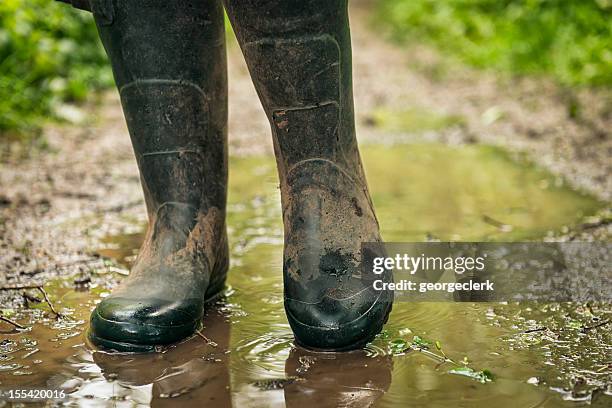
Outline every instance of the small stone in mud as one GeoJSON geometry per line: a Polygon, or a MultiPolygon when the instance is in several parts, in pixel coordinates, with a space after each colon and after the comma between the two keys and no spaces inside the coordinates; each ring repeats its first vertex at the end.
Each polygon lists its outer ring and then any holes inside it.
{"type": "Polygon", "coordinates": [[[252,383],[256,387],[263,391],[267,391],[284,389],[287,385],[291,384],[296,381],[296,378],[289,378],[285,379],[273,379],[259,380],[252,383]]]}
{"type": "Polygon", "coordinates": [[[528,384],[535,385],[539,385],[540,381],[538,377],[530,377],[527,381],[528,384]]]}

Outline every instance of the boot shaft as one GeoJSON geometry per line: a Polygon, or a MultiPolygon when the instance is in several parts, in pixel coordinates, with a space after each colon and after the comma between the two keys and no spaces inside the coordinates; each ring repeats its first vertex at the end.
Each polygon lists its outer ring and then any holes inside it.
{"type": "Polygon", "coordinates": [[[281,182],[285,184],[287,172],[298,163],[311,159],[322,159],[332,161],[364,183],[355,136],[353,105],[350,35],[346,0],[318,0],[305,2],[296,0],[225,0],[225,5],[247,62],[253,80],[271,125],[281,182]]]}
{"type": "Polygon", "coordinates": [[[100,36],[110,59],[140,171],[149,215],[152,219],[162,204],[172,202],[186,204],[205,214],[211,206],[225,212],[227,170],[227,85],[225,35],[222,6],[218,2],[199,0],[188,3],[151,0],[116,2],[105,0],[90,0],[100,36]]]}

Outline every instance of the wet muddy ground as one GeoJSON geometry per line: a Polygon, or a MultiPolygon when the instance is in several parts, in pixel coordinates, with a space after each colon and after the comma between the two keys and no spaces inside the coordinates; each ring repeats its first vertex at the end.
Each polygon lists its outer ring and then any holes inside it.
{"type": "MultiPolygon", "coordinates": [[[[74,124],[50,125],[37,146],[3,145],[0,178],[0,285],[43,284],[50,300],[64,318],[56,319],[39,290],[0,291],[1,315],[27,328],[22,331],[0,321],[0,389],[20,385],[62,387],[69,395],[69,401],[87,406],[174,405],[178,402],[224,406],[368,406],[542,406],[585,404],[610,406],[612,376],[611,305],[397,304],[384,333],[363,351],[344,354],[315,355],[293,347],[291,333],[282,309],[282,224],[269,129],[237,48],[230,46],[230,201],[228,219],[232,255],[228,295],[206,316],[204,335],[151,355],[108,355],[88,347],[84,335],[90,310],[126,274],[138,248],[146,220],[137,171],[116,95],[105,95],[73,116],[74,124]],[[441,362],[446,354],[453,362],[441,362]]],[[[352,9],[356,105],[362,154],[385,241],[459,240],[610,240],[610,117],[605,115],[606,99],[586,90],[577,96],[588,108],[580,121],[568,117],[563,91],[543,82],[501,79],[464,69],[441,75],[431,73],[438,57],[429,49],[406,50],[385,42],[368,28],[367,10],[357,1],[352,9]]]]}
{"type": "MultiPolygon", "coordinates": [[[[102,238],[84,272],[48,281],[45,288],[55,309],[64,316],[57,320],[36,289],[13,291],[13,305],[7,304],[2,313],[27,328],[21,331],[3,324],[0,372],[2,387],[52,387],[67,390],[67,401],[84,405],[149,403],[155,406],[209,402],[215,406],[304,406],[314,402],[322,406],[401,406],[412,405],[458,406],[557,406],[563,401],[580,401],[603,407],[612,402],[610,357],[611,341],[609,305],[544,305],[397,303],[384,332],[363,350],[344,354],[315,354],[295,347],[282,305],[282,226],[274,161],[268,156],[231,159],[231,165],[239,174],[230,181],[229,218],[232,261],[227,296],[207,312],[202,335],[149,355],[112,355],[90,348],[85,337],[89,312],[127,272],[143,238],[143,224],[135,223],[130,230],[102,238]],[[24,293],[30,297],[29,308],[22,307],[24,293]],[[255,173],[260,183],[251,182],[255,173]]],[[[572,230],[606,206],[592,196],[575,192],[557,178],[497,148],[482,146],[449,147],[441,144],[363,145],[362,153],[386,241],[437,239],[449,240],[531,240],[555,231],[572,230]],[[498,220],[510,228],[501,228],[489,220],[498,220]]]]}

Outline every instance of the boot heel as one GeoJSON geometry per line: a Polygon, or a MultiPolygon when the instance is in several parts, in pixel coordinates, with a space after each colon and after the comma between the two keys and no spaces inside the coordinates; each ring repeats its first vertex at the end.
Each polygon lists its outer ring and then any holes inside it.
{"type": "Polygon", "coordinates": [[[227,241],[227,235],[225,232],[223,239],[220,245],[217,257],[217,261],[214,266],[211,275],[211,280],[205,295],[205,302],[210,303],[215,301],[225,294],[227,273],[229,269],[229,249],[227,241]]]}

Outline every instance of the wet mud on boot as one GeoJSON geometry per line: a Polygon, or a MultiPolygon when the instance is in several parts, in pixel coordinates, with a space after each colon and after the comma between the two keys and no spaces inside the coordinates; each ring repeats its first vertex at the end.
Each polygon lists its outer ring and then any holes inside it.
{"type": "MultiPolygon", "coordinates": [[[[91,316],[89,338],[95,345],[124,352],[151,351],[157,346],[176,342],[192,335],[200,326],[206,303],[222,293],[228,266],[228,251],[225,220],[227,172],[227,78],[222,4],[205,0],[194,0],[188,5],[160,0],[127,1],[89,0],[103,44],[111,62],[139,169],[149,218],[149,225],[144,243],[128,277],[97,305],[91,316]]],[[[73,5],[87,8],[85,2],[72,1],[73,5]]]]}
{"type": "MultiPolygon", "coordinates": [[[[294,0],[226,0],[225,4],[257,90],[271,125],[280,181],[284,226],[284,265],[283,269],[285,309],[297,343],[309,349],[332,351],[356,349],[373,339],[386,321],[392,305],[392,295],[387,292],[376,292],[363,278],[359,267],[362,242],[381,242],[379,228],[367,187],[355,136],[351,75],[351,53],[346,0],[319,0],[306,2],[294,0]]],[[[386,281],[393,280],[389,272],[381,277],[386,281]]]]}

